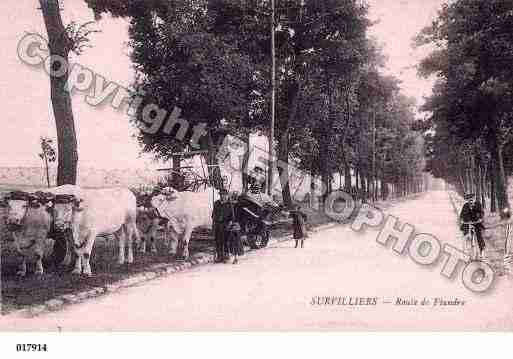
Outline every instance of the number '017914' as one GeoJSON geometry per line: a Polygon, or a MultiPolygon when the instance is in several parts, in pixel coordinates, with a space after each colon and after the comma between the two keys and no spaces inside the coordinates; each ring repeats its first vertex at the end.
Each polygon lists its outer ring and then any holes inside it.
{"type": "Polygon", "coordinates": [[[46,352],[47,350],[47,344],[17,344],[16,347],[16,351],[19,352],[46,352]]]}

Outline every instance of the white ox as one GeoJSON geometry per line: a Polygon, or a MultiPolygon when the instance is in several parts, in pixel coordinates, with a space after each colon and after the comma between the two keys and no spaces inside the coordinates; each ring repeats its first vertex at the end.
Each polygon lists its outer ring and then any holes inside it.
{"type": "Polygon", "coordinates": [[[75,185],[70,193],[69,188],[65,193],[74,195],[81,202],[63,203],[55,203],[53,207],[55,228],[64,231],[70,222],[75,246],[74,250],[77,256],[73,273],[78,274],[91,275],[90,258],[96,236],[114,234],[119,241],[119,251],[118,264],[125,264],[125,245],[128,244],[127,263],[133,263],[133,236],[139,243],[139,236],[136,225],[136,197],[128,188],[83,189],[75,185]]]}
{"type": "MultiPolygon", "coordinates": [[[[189,255],[189,244],[192,232],[195,227],[202,226],[212,227],[212,220],[211,215],[213,202],[218,196],[217,191],[214,192],[214,199],[212,189],[208,189],[201,192],[179,192],[171,188],[166,188],[162,193],[155,195],[151,198],[151,205],[156,208],[161,216],[168,220],[164,227],[164,231],[169,248],[169,253],[175,255],[180,258],[187,259],[189,255]]],[[[144,222],[145,230],[142,231],[149,238],[155,239],[156,232],[159,226],[159,222],[158,218],[149,218],[144,222]]],[[[152,240],[152,251],[155,251],[154,244],[152,240]]],[[[143,240],[143,250],[145,249],[143,240]]]]}
{"type": "Polygon", "coordinates": [[[24,277],[27,271],[26,259],[34,258],[36,263],[35,273],[41,276],[44,272],[42,260],[47,248],[51,247],[47,237],[51,227],[51,222],[50,207],[38,200],[38,198],[25,192],[16,191],[11,193],[4,199],[5,211],[4,223],[13,241],[13,245],[16,252],[22,259],[21,265],[17,274],[24,277]]]}

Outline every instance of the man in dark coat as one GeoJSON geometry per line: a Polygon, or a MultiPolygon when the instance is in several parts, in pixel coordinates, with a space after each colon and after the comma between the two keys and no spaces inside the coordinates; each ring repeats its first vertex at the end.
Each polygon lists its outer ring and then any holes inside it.
{"type": "Polygon", "coordinates": [[[233,264],[238,264],[238,255],[243,255],[243,246],[241,240],[241,230],[242,232],[241,223],[241,209],[238,203],[239,195],[237,192],[233,192],[230,197],[229,202],[230,203],[231,215],[226,230],[227,244],[229,251],[234,257],[233,264]]]}
{"type": "Polygon", "coordinates": [[[214,202],[212,215],[213,229],[216,247],[216,262],[225,262],[228,256],[227,239],[227,234],[226,227],[228,223],[231,219],[232,213],[231,207],[227,197],[227,191],[220,191],[220,199],[214,202]]]}
{"type": "Polygon", "coordinates": [[[481,258],[485,247],[485,243],[482,236],[482,231],[484,228],[482,222],[484,215],[483,209],[481,203],[477,200],[475,194],[467,194],[463,197],[466,201],[460,213],[460,220],[461,224],[460,228],[465,235],[467,235],[469,230],[470,224],[465,224],[462,222],[479,222],[474,225],[476,237],[480,251],[481,258]]]}

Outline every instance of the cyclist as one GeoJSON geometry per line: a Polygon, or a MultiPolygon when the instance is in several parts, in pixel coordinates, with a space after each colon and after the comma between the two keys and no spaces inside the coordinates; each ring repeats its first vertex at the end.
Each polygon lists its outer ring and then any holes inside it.
{"type": "Polygon", "coordinates": [[[480,256],[482,258],[485,247],[485,243],[482,236],[482,231],[484,228],[482,222],[484,214],[482,206],[480,202],[476,198],[475,194],[469,193],[464,195],[465,203],[460,213],[460,222],[462,223],[460,227],[461,231],[466,235],[468,234],[470,224],[465,224],[465,222],[478,222],[474,224],[475,233],[479,248],[480,256]]]}

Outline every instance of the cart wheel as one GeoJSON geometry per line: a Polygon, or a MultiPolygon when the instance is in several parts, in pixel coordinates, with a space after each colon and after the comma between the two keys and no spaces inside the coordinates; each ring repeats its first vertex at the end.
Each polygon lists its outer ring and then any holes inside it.
{"type": "Polygon", "coordinates": [[[259,240],[258,239],[259,235],[254,234],[250,234],[246,237],[248,238],[248,243],[251,249],[258,249],[260,248],[258,244],[259,240]]]}
{"type": "Polygon", "coordinates": [[[255,235],[254,246],[255,246],[254,250],[255,249],[265,248],[268,244],[270,236],[270,234],[268,230],[264,230],[264,231],[260,233],[255,235]]]}
{"type": "Polygon", "coordinates": [[[270,232],[269,230],[265,230],[263,234],[262,239],[261,248],[263,248],[267,247],[268,243],[270,239],[270,232]]]}
{"type": "Polygon", "coordinates": [[[71,231],[67,230],[68,231],[55,233],[54,237],[55,241],[52,255],[51,260],[56,268],[69,268],[73,266],[75,261],[75,254],[73,250],[73,239],[71,231]]]}

